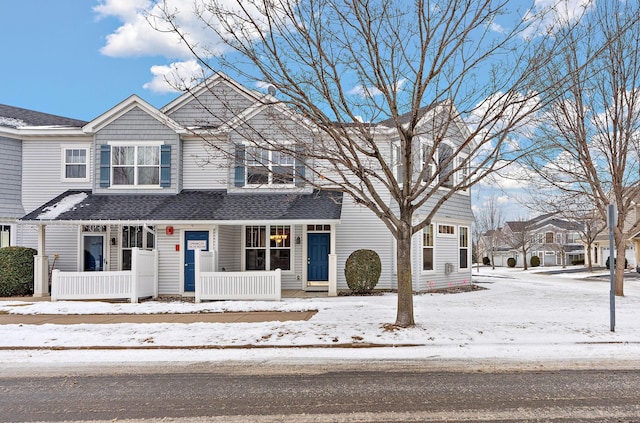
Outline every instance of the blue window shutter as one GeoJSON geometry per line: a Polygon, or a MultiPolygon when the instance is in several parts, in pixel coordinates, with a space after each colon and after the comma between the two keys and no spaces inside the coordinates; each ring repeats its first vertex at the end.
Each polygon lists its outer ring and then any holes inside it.
{"type": "Polygon", "coordinates": [[[241,187],[245,185],[245,146],[242,144],[236,144],[235,149],[235,163],[234,182],[234,186],[241,187]]]}
{"type": "Polygon", "coordinates": [[[160,160],[160,187],[171,187],[171,145],[162,145],[160,151],[161,149],[160,160]]]}
{"type": "Polygon", "coordinates": [[[304,151],[304,147],[298,144],[295,149],[296,150],[295,165],[295,175],[294,180],[295,186],[300,187],[304,187],[305,183],[305,167],[304,154],[303,156],[304,151]]]}
{"type": "Polygon", "coordinates": [[[100,169],[99,176],[100,174],[99,185],[101,187],[110,187],[110,169],[111,149],[109,145],[100,145],[100,169]]]}

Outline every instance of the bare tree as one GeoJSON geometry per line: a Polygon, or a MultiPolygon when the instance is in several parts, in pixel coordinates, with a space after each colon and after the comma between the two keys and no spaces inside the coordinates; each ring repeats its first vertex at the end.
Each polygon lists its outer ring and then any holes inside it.
{"type": "MultiPolygon", "coordinates": [[[[285,151],[314,163],[303,179],[321,189],[339,189],[358,204],[371,210],[386,226],[397,241],[398,308],[395,325],[403,327],[414,325],[411,262],[411,238],[428,226],[442,205],[460,192],[467,190],[477,181],[525,155],[530,147],[518,142],[517,133],[557,90],[552,87],[532,87],[536,74],[562,40],[550,35],[544,20],[532,13],[534,4],[505,0],[399,1],[267,0],[197,1],[194,10],[178,10],[167,0],[162,0],[147,18],[156,28],[177,34],[206,68],[222,70],[245,81],[256,81],[276,87],[279,103],[304,120],[316,135],[312,144],[285,151]],[[193,14],[221,45],[194,43],[190,34],[181,28],[181,14],[193,14]],[[449,149],[445,141],[455,133],[462,141],[449,149]],[[397,154],[389,156],[384,150],[396,148],[397,154]],[[391,138],[393,146],[380,143],[391,138]]],[[[268,148],[283,148],[271,143],[268,148]]]]}
{"type": "Polygon", "coordinates": [[[481,234],[491,262],[492,269],[495,269],[495,254],[496,248],[500,245],[502,240],[501,233],[501,229],[504,223],[504,219],[503,212],[499,205],[496,197],[492,195],[482,204],[479,211],[476,215],[476,220],[478,229],[481,234]]]}
{"type": "MultiPolygon", "coordinates": [[[[616,204],[618,212],[614,230],[615,244],[610,250],[612,256],[614,246],[618,257],[624,257],[627,239],[640,230],[640,220],[628,222],[640,192],[639,168],[640,164],[640,90],[640,6],[637,1],[621,2],[596,2],[593,11],[586,16],[583,25],[576,31],[558,32],[568,43],[548,65],[543,77],[545,85],[552,81],[558,81],[565,75],[570,75],[564,95],[545,112],[538,133],[538,141],[544,146],[536,156],[531,158],[531,164],[550,187],[562,190],[568,196],[588,197],[589,206],[598,212],[601,223],[606,221],[607,204],[616,204]]],[[[623,296],[624,260],[616,260],[615,293],[623,296]]]]}
{"type": "Polygon", "coordinates": [[[528,270],[527,256],[534,246],[538,245],[535,239],[533,229],[534,221],[521,217],[520,217],[515,220],[506,222],[502,232],[504,239],[509,246],[523,255],[523,269],[528,270]]]}

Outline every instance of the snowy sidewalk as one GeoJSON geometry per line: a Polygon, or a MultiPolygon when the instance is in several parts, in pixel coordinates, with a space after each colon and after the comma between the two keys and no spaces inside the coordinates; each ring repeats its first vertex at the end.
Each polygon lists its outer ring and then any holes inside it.
{"type": "Polygon", "coordinates": [[[609,331],[609,285],[606,279],[582,279],[589,275],[578,273],[547,275],[536,273],[547,269],[524,272],[520,269],[499,269],[481,268],[479,275],[474,267],[474,283],[487,289],[455,294],[426,294],[414,296],[416,328],[390,330],[389,326],[395,319],[397,298],[395,294],[363,297],[353,296],[330,298],[292,298],[277,302],[247,302],[173,303],[147,302],[139,304],[88,302],[22,302],[0,301],[0,315],[22,314],[26,316],[38,314],[69,315],[110,314],[160,314],[254,312],[317,312],[308,320],[290,321],[170,323],[164,322],[61,325],[57,324],[0,324],[0,363],[85,363],[178,361],[187,362],[238,360],[292,360],[345,359],[508,360],[532,361],[561,360],[578,363],[620,360],[640,363],[640,279],[630,278],[625,284],[625,297],[616,297],[616,332],[609,331]]]}

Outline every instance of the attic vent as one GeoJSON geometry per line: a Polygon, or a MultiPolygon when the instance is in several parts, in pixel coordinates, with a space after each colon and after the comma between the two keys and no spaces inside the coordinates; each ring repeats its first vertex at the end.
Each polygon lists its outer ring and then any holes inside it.
{"type": "Polygon", "coordinates": [[[272,96],[275,96],[276,94],[276,90],[275,86],[271,85],[269,85],[267,89],[268,89],[268,93],[272,96]]]}

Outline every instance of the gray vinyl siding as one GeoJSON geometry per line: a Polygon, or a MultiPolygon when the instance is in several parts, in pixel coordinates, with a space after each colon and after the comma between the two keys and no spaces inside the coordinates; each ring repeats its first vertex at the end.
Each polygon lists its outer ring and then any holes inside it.
{"type": "MultiPolygon", "coordinates": [[[[277,142],[290,143],[292,150],[297,142],[303,145],[313,146],[313,135],[309,130],[280,111],[273,107],[269,107],[256,114],[244,124],[234,129],[229,135],[228,147],[231,154],[226,156],[230,159],[227,174],[228,183],[227,188],[230,191],[247,191],[257,189],[244,187],[239,188],[234,185],[235,179],[235,165],[234,158],[235,146],[239,144],[254,145],[265,141],[277,143],[277,142]]],[[[285,190],[291,192],[308,191],[312,189],[310,186],[303,188],[286,188],[285,190]]],[[[268,188],[264,187],[256,188],[261,192],[265,192],[268,188]]],[[[282,190],[282,188],[273,188],[273,190],[282,190]]],[[[308,162],[307,167],[312,166],[308,162]]]]}
{"type": "Polygon", "coordinates": [[[344,273],[345,263],[350,254],[357,249],[370,249],[376,251],[380,257],[382,265],[382,273],[376,289],[391,289],[395,287],[395,276],[393,270],[394,256],[394,244],[393,237],[381,220],[365,207],[356,205],[350,197],[345,196],[343,200],[343,207],[341,221],[336,227],[337,283],[337,289],[348,289],[344,273]]]}
{"type": "Polygon", "coordinates": [[[140,189],[135,187],[127,188],[120,186],[116,189],[112,188],[101,188],[99,178],[93,178],[93,192],[98,193],[116,192],[123,193],[156,194],[160,191],[168,193],[178,193],[181,188],[181,171],[182,161],[179,136],[171,129],[148,114],[138,107],[135,107],[107,125],[95,134],[95,141],[96,147],[94,153],[95,173],[99,175],[100,155],[100,147],[111,142],[159,141],[171,146],[171,187],[165,188],[140,189]]]}
{"type": "Polygon", "coordinates": [[[23,145],[23,164],[22,197],[25,214],[30,212],[69,189],[91,189],[91,181],[67,182],[62,182],[62,150],[63,146],[82,148],[87,148],[89,155],[88,171],[91,179],[91,142],[89,137],[84,141],[71,140],[24,140],[23,145]]]}
{"type": "Polygon", "coordinates": [[[228,170],[230,161],[226,154],[216,149],[206,146],[204,141],[200,139],[190,139],[183,141],[183,178],[182,185],[184,189],[225,189],[227,185],[228,170]]]}
{"type": "Polygon", "coordinates": [[[293,290],[299,290],[303,288],[302,280],[301,279],[303,262],[306,266],[306,257],[303,256],[302,251],[302,244],[296,244],[296,237],[302,237],[302,225],[292,225],[292,238],[291,242],[292,254],[292,264],[291,271],[283,271],[281,281],[282,289],[293,290]]]}
{"type": "Polygon", "coordinates": [[[216,85],[189,101],[178,109],[170,113],[169,117],[184,127],[202,127],[215,128],[228,121],[243,111],[254,103],[254,101],[223,82],[216,85]]]}
{"type": "Polygon", "coordinates": [[[183,237],[183,230],[175,229],[173,235],[166,235],[166,226],[158,226],[156,229],[156,247],[158,251],[158,291],[160,295],[175,295],[181,292],[180,282],[183,269],[181,258],[182,251],[176,251],[175,245],[180,245],[181,238],[183,237]]]}
{"type": "Polygon", "coordinates": [[[242,267],[241,261],[242,259],[242,253],[241,236],[242,226],[232,226],[220,225],[217,232],[218,236],[218,271],[227,271],[236,272],[241,271],[242,267]]]}
{"type": "Polygon", "coordinates": [[[24,211],[21,199],[22,157],[22,141],[4,137],[0,137],[0,218],[17,218],[24,215],[24,211]]]}

